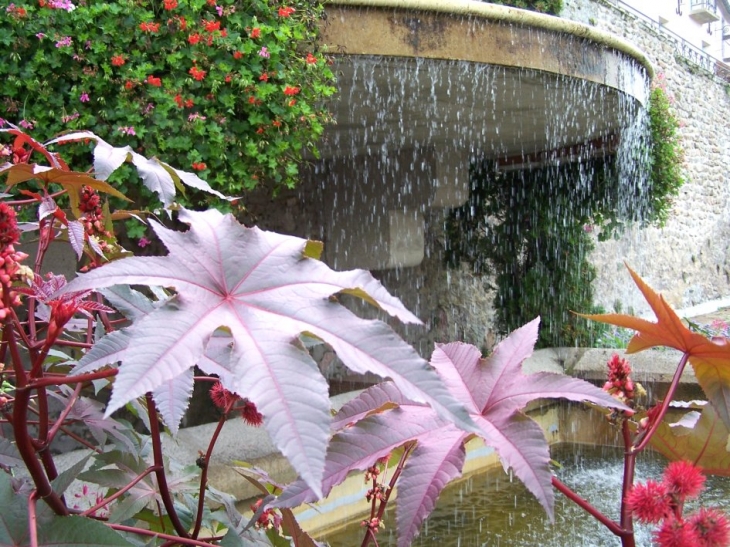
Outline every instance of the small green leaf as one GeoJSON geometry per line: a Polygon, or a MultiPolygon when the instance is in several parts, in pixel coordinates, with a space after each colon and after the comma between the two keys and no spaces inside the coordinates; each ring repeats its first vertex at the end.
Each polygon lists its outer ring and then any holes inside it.
{"type": "Polygon", "coordinates": [[[67,516],[65,517],[57,517],[38,531],[38,547],[46,546],[63,547],[128,547],[133,545],[116,532],[100,522],[95,520],[78,516],[67,516]]]}

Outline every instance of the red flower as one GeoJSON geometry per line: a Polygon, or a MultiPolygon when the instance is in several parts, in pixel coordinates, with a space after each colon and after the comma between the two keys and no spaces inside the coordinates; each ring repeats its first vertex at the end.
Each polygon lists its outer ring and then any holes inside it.
{"type": "Polygon", "coordinates": [[[695,531],[683,521],[672,518],[667,518],[653,535],[656,542],[660,547],[698,547],[701,545],[698,537],[695,531]]]}
{"type": "Polygon", "coordinates": [[[201,34],[196,33],[192,33],[194,34],[190,34],[188,38],[188,42],[192,45],[194,45],[200,42],[202,38],[201,34]]]}
{"type": "Polygon", "coordinates": [[[16,213],[12,207],[3,202],[4,203],[0,203],[0,243],[3,247],[7,247],[9,245],[13,245],[19,241],[20,233],[17,226],[16,213]]]}
{"type": "Polygon", "coordinates": [[[197,67],[192,67],[189,71],[189,73],[194,79],[198,81],[202,81],[205,77],[207,73],[206,71],[198,69],[197,67]]]}
{"type": "MultiPolygon", "coordinates": [[[[239,396],[232,392],[224,388],[221,382],[216,382],[210,391],[210,395],[213,402],[216,406],[225,412],[228,412],[233,405],[239,398],[239,396]]],[[[193,166],[194,170],[197,164],[194,162],[193,166]]]]}
{"type": "Polygon", "coordinates": [[[696,498],[704,488],[705,477],[700,470],[691,463],[687,461],[676,461],[670,463],[664,471],[663,482],[667,486],[669,493],[677,496],[680,501],[696,498]]]}
{"type": "Polygon", "coordinates": [[[256,100],[257,99],[253,96],[249,96],[248,100],[249,104],[255,104],[256,100]]]}
{"type": "Polygon", "coordinates": [[[180,30],[185,31],[187,28],[187,24],[186,20],[184,16],[179,16],[176,18],[178,22],[180,30]]]}
{"type": "Polygon", "coordinates": [[[207,169],[207,165],[205,163],[201,162],[194,162],[192,165],[193,170],[200,171],[207,169]]]}
{"type": "Polygon", "coordinates": [[[307,64],[315,64],[317,63],[317,59],[313,54],[309,53],[308,53],[305,60],[307,64]]]}
{"type": "Polygon", "coordinates": [[[296,95],[300,92],[300,88],[298,87],[286,86],[283,92],[285,95],[292,96],[296,95]]]}
{"type": "Polygon", "coordinates": [[[260,82],[261,81],[267,82],[269,78],[269,74],[267,72],[263,72],[259,78],[260,82]]]}
{"type": "Polygon", "coordinates": [[[164,9],[168,10],[172,10],[176,8],[178,4],[177,0],[164,0],[164,9]]]}
{"type": "Polygon", "coordinates": [[[730,544],[730,524],[727,518],[723,513],[716,509],[701,508],[701,509],[689,517],[688,526],[692,528],[699,538],[699,542],[697,545],[704,547],[718,547],[730,544]]]}
{"type": "Polygon", "coordinates": [[[114,66],[120,66],[124,65],[126,61],[123,55],[113,55],[111,59],[111,64],[114,66]]]}
{"type": "Polygon", "coordinates": [[[180,94],[176,94],[175,98],[174,96],[174,100],[180,109],[181,108],[183,107],[183,100],[180,94]]]}
{"type": "Polygon", "coordinates": [[[242,401],[243,405],[240,409],[241,415],[245,422],[251,426],[256,427],[260,426],[263,422],[263,418],[262,414],[258,412],[256,405],[245,397],[242,401]]]}
{"type": "Polygon", "coordinates": [[[256,132],[258,134],[263,134],[265,130],[263,126],[262,126],[258,128],[256,132]]]}
{"type": "Polygon", "coordinates": [[[280,7],[278,11],[278,15],[281,17],[288,17],[292,15],[296,10],[292,7],[280,7]]]}
{"type": "Polygon", "coordinates": [[[250,36],[252,39],[256,39],[260,37],[261,35],[261,29],[258,27],[256,27],[252,29],[250,33],[250,36]]]}
{"type": "Polygon", "coordinates": [[[128,81],[125,82],[124,86],[127,90],[131,90],[134,86],[134,84],[133,82],[128,80],[128,81]]]}
{"type": "Polygon", "coordinates": [[[644,484],[637,484],[629,493],[627,497],[627,503],[632,509],[634,515],[639,521],[647,523],[657,523],[671,514],[670,496],[666,485],[650,479],[644,484]]]}
{"type": "Polygon", "coordinates": [[[208,32],[213,32],[219,30],[220,30],[220,22],[218,21],[205,21],[204,24],[204,29],[208,32]]]}
{"type": "Polygon", "coordinates": [[[274,120],[272,123],[273,126],[278,128],[281,127],[282,123],[280,120],[274,120]]]}
{"type": "Polygon", "coordinates": [[[220,30],[220,36],[224,38],[227,37],[227,31],[225,28],[220,30]]]}
{"type": "Polygon", "coordinates": [[[152,33],[157,33],[159,30],[160,24],[158,23],[154,23],[142,22],[144,23],[140,23],[139,27],[141,31],[152,33]]]}
{"type": "Polygon", "coordinates": [[[152,75],[149,75],[147,79],[147,83],[153,86],[157,87],[161,87],[161,79],[152,75]]]}
{"type": "Polygon", "coordinates": [[[289,107],[293,107],[296,103],[296,101],[297,100],[293,99],[289,101],[288,104],[289,107]]]}
{"type": "Polygon", "coordinates": [[[185,106],[186,108],[190,108],[194,105],[194,101],[191,99],[187,99],[185,102],[185,106]]]}
{"type": "Polygon", "coordinates": [[[233,58],[236,59],[240,59],[243,57],[243,53],[239,51],[235,51],[233,54],[233,58]]]}
{"type": "Polygon", "coordinates": [[[231,74],[227,74],[225,77],[225,81],[226,83],[230,83],[232,81],[232,77],[231,74]]]}

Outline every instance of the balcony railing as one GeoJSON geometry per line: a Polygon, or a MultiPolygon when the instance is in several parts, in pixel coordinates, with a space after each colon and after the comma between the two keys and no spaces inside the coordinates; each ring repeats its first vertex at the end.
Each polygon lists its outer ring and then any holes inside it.
{"type": "Polygon", "coordinates": [[[703,24],[715,22],[720,20],[716,4],[714,0],[691,0],[690,5],[691,10],[689,16],[698,23],[703,24]]]}

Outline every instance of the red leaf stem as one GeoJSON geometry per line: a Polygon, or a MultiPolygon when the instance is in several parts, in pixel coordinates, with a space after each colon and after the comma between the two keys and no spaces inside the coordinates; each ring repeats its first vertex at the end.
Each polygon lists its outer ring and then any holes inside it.
{"type": "Polygon", "coordinates": [[[106,523],[110,528],[121,531],[152,537],[158,538],[171,541],[175,544],[189,545],[203,547],[211,547],[211,542],[223,540],[223,536],[217,536],[209,538],[205,540],[198,540],[186,537],[179,537],[155,531],[142,529],[120,524],[106,523]]]}
{"type": "Polygon", "coordinates": [[[659,411],[654,420],[645,431],[639,433],[634,441],[635,445],[631,447],[631,451],[637,453],[641,451],[648,445],[663,419],[679,384],[679,382],[690,355],[689,353],[685,352],[682,357],[678,365],[667,393],[663,401],[659,411]]]}
{"type": "Polygon", "coordinates": [[[70,412],[75,402],[79,395],[83,385],[80,382],[76,387],[73,394],[70,398],[65,407],[48,433],[48,437],[46,442],[46,446],[50,445],[61,426],[70,412]]]}
{"type": "Polygon", "coordinates": [[[114,376],[118,373],[118,369],[113,368],[103,370],[91,373],[74,376],[65,376],[49,375],[32,381],[32,387],[41,387],[54,386],[68,384],[81,383],[103,378],[109,378],[114,376]]]}
{"type": "Polygon", "coordinates": [[[26,426],[27,414],[31,389],[27,386],[16,388],[16,396],[13,408],[13,431],[15,436],[16,446],[36,487],[39,497],[45,500],[54,512],[59,515],[68,515],[68,510],[59,496],[53,491],[49,480],[36,456],[36,452],[26,426]]]}
{"type": "MultiPolygon", "coordinates": [[[[397,481],[405,465],[407,459],[409,455],[416,446],[417,442],[411,442],[406,444],[398,464],[389,482],[389,486],[385,492],[383,498],[380,502],[379,510],[376,515],[371,510],[371,518],[375,518],[382,519],[392,492],[393,492],[397,481]]],[[[367,547],[372,539],[375,546],[378,547],[378,543],[374,531],[367,526],[365,536],[360,547],[367,547]]]]}
{"type": "Polygon", "coordinates": [[[552,476],[552,482],[553,486],[571,500],[587,512],[610,530],[616,536],[623,537],[624,531],[620,525],[606,516],[586,500],[580,496],[556,477],[552,476]]]}
{"type": "MultiPolygon", "coordinates": [[[[624,459],[620,519],[621,528],[631,535],[633,542],[633,517],[631,508],[626,501],[628,494],[633,487],[637,452],[631,449],[633,444],[627,419],[621,423],[624,448],[624,459]]],[[[622,544],[625,539],[622,535],[622,544]]]]}
{"type": "Polygon", "coordinates": [[[201,528],[203,516],[205,496],[205,491],[207,484],[208,465],[217,439],[227,418],[227,414],[223,414],[219,420],[215,430],[209,442],[208,448],[204,457],[201,474],[198,504],[194,529],[191,535],[192,538],[197,538],[201,528]]]}
{"type": "Polygon", "coordinates": [[[132,488],[139,482],[152,472],[156,472],[159,470],[157,466],[150,466],[133,480],[122,488],[110,496],[102,500],[92,507],[80,513],[80,516],[88,517],[98,510],[104,507],[125,493],[132,488]]]}
{"type": "Polygon", "coordinates": [[[28,514],[29,538],[30,547],[38,547],[37,526],[37,518],[36,505],[37,491],[33,490],[29,496],[28,501],[28,514]]]}
{"type": "Polygon", "coordinates": [[[177,533],[183,538],[191,538],[183,524],[180,521],[174,506],[164,470],[164,466],[160,436],[159,423],[155,404],[151,393],[147,392],[146,397],[148,414],[149,418],[150,430],[153,452],[153,458],[155,469],[155,473],[159,488],[159,492],[168,515],[177,533]]]}

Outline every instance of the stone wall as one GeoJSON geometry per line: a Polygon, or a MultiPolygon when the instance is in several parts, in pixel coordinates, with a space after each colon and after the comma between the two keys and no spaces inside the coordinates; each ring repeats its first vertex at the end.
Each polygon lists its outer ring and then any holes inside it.
{"type": "Polygon", "coordinates": [[[730,296],[730,81],[723,80],[696,63],[702,58],[659,28],[657,24],[643,19],[606,0],[566,0],[562,16],[610,32],[631,42],[646,53],[659,76],[664,78],[682,127],[680,131],[686,154],[686,173],[688,180],[675,202],[670,219],[664,228],[632,229],[621,240],[598,244],[593,261],[600,270],[595,292],[599,301],[610,310],[616,301],[621,302],[624,310],[632,306],[639,313],[648,309],[623,268],[624,260],[676,308],[684,308],[730,296]]]}

